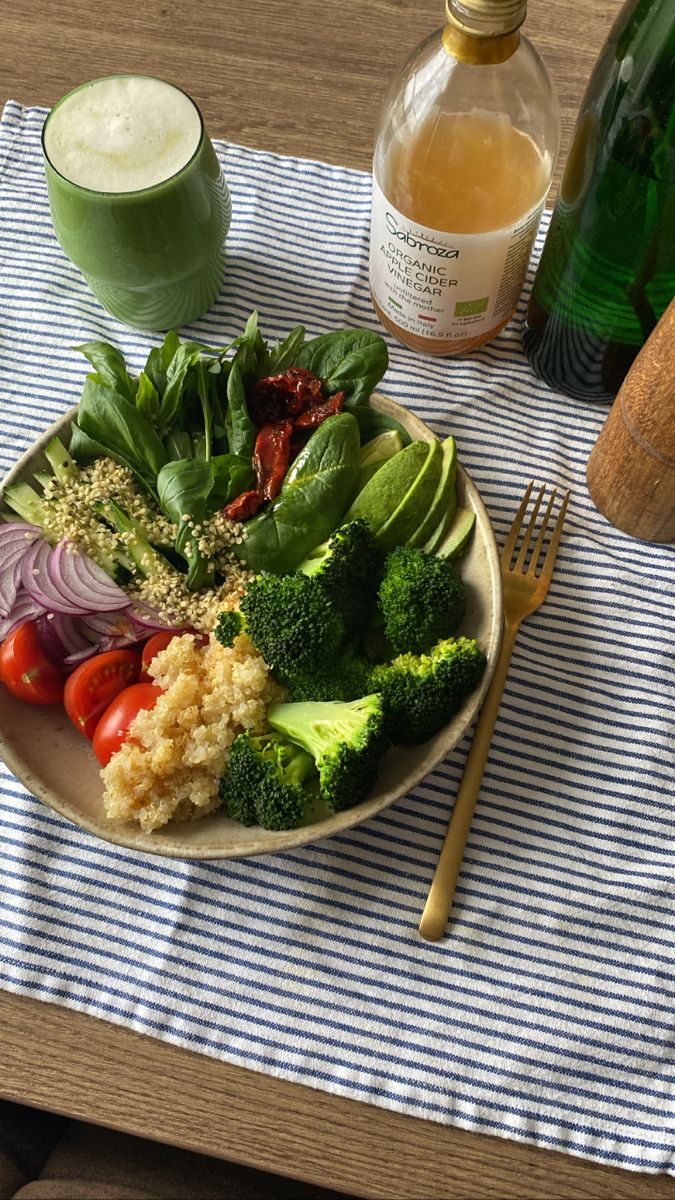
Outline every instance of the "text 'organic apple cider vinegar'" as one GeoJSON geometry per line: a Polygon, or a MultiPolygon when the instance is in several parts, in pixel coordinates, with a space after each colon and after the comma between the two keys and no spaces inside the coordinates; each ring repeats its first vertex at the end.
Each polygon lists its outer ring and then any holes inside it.
{"type": "Polygon", "coordinates": [[[526,13],[526,0],[446,0],[447,25],[427,39],[412,56],[385,99],[375,147],[370,255],[370,283],[374,306],[382,323],[399,341],[417,350],[438,355],[465,354],[493,338],[508,322],[516,308],[560,143],[558,106],[547,71],[532,45],[518,32],[526,13]]]}

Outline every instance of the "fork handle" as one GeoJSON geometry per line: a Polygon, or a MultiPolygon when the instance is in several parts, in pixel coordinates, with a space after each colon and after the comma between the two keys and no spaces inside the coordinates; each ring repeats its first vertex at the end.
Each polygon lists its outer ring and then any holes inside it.
{"type": "Polygon", "coordinates": [[[419,927],[419,933],[425,940],[436,941],[442,937],[447,923],[467,841],[477,796],[480,788],[517,632],[518,624],[505,624],[499,652],[490,684],[487,690],[476,726],[472,743],[446,834],[419,927]]]}

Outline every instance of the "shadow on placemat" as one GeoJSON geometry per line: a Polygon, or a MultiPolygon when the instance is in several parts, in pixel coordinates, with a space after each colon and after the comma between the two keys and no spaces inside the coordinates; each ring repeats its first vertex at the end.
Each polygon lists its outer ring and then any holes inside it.
{"type": "Polygon", "coordinates": [[[345,1195],[183,1150],[74,1121],[0,1100],[0,1200],[345,1200],[345,1195]]]}

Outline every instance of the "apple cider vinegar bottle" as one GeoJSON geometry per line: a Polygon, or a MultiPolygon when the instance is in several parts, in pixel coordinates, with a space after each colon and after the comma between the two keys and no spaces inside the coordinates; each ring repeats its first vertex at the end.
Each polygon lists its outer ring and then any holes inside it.
{"type": "Polygon", "coordinates": [[[370,284],[374,306],[382,323],[398,340],[416,350],[443,356],[465,354],[492,339],[507,324],[516,307],[558,151],[559,121],[557,100],[545,66],[520,29],[526,13],[526,0],[446,0],[447,24],[418,47],[385,97],[375,146],[370,254],[370,284]]]}

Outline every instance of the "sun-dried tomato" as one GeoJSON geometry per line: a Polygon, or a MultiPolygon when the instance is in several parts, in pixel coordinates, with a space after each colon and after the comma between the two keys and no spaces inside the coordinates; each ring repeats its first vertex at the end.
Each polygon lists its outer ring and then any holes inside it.
{"type": "Polygon", "coordinates": [[[295,428],[299,430],[308,429],[313,429],[319,425],[328,417],[341,412],[343,407],[345,392],[341,391],[308,409],[296,417],[294,422],[295,428]]]}
{"type": "Polygon", "coordinates": [[[253,489],[241,494],[223,508],[223,513],[226,518],[233,521],[243,522],[256,514],[262,502],[257,490],[253,489]]]}
{"type": "Polygon", "coordinates": [[[291,436],[293,429],[293,421],[289,419],[283,422],[265,425],[259,430],[254,447],[253,464],[257,482],[257,492],[262,501],[272,500],[278,495],[288,468],[291,436]]]}
{"type": "Polygon", "coordinates": [[[322,401],[323,397],[321,380],[310,371],[299,367],[291,367],[283,373],[261,379],[254,384],[248,397],[249,412],[254,423],[260,428],[267,424],[274,423],[302,412],[307,408],[322,401]]]}
{"type": "Polygon", "coordinates": [[[233,520],[244,521],[257,512],[261,504],[275,498],[281,489],[289,464],[304,446],[310,433],[328,417],[342,411],[345,392],[339,392],[327,399],[323,393],[321,379],[304,368],[290,367],[286,372],[256,381],[248,397],[249,414],[258,428],[253,457],[253,465],[256,477],[256,489],[243,493],[223,509],[225,516],[233,520]]]}

